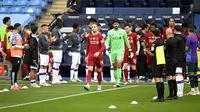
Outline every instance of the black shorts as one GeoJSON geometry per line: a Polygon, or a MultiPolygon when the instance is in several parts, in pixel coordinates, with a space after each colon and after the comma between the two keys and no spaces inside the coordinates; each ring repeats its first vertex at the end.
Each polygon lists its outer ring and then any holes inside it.
{"type": "Polygon", "coordinates": [[[197,63],[187,62],[186,63],[186,72],[190,75],[196,75],[197,71],[198,71],[198,67],[197,63]]]}
{"type": "Polygon", "coordinates": [[[154,63],[152,63],[153,77],[156,78],[162,78],[163,74],[164,65],[158,65],[154,63]]]}
{"type": "Polygon", "coordinates": [[[169,76],[175,76],[176,72],[177,63],[176,59],[166,59],[166,75],[169,76]]]}

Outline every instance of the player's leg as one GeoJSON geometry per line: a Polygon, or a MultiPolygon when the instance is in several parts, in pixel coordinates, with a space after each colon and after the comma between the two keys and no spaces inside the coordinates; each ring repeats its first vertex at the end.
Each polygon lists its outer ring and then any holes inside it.
{"type": "Polygon", "coordinates": [[[128,83],[128,68],[129,64],[128,63],[124,63],[123,66],[123,72],[125,80],[124,84],[127,85],[128,83]]]}
{"type": "Polygon", "coordinates": [[[135,81],[137,82],[135,83],[139,83],[139,80],[137,70],[137,61],[136,56],[130,63],[134,77],[135,81]]]}
{"type": "Polygon", "coordinates": [[[30,67],[31,68],[30,77],[31,87],[36,88],[41,88],[39,87],[41,86],[37,85],[36,81],[37,69],[38,66],[37,65],[32,63],[30,67]]]}
{"type": "Polygon", "coordinates": [[[54,58],[53,56],[54,60],[53,58],[54,62],[53,66],[52,70],[53,68],[52,75],[52,84],[61,84],[61,82],[59,80],[59,76],[58,75],[60,67],[62,60],[62,54],[63,56],[62,50],[54,50],[52,51],[54,58]]]}
{"type": "Polygon", "coordinates": [[[193,64],[194,68],[194,75],[195,73],[194,77],[194,81],[195,89],[195,93],[196,95],[200,95],[198,84],[198,76],[196,75],[198,70],[198,66],[197,63],[195,63],[193,64]]]}
{"type": "Polygon", "coordinates": [[[72,57],[72,63],[71,61],[72,65],[71,63],[70,74],[70,81],[75,82],[74,77],[74,71],[76,64],[76,56],[74,52],[71,53],[72,57]]]}
{"type": "Polygon", "coordinates": [[[96,64],[96,69],[97,67],[96,71],[97,70],[98,77],[97,75],[98,81],[98,89],[97,89],[99,92],[102,88],[102,78],[103,80],[102,75],[102,71],[103,65],[102,61],[98,61],[96,64]]]}
{"type": "Polygon", "coordinates": [[[181,67],[177,67],[176,70],[176,75],[177,89],[177,96],[179,97],[183,97],[183,91],[184,85],[184,81],[182,73],[182,68],[181,67]]]}
{"type": "Polygon", "coordinates": [[[18,58],[12,57],[11,61],[12,65],[11,79],[11,90],[20,90],[15,84],[15,78],[17,74],[16,74],[18,63],[17,65],[18,61],[17,63],[18,60],[16,59],[18,58]]]}
{"type": "Polygon", "coordinates": [[[78,78],[78,70],[80,62],[80,53],[75,53],[76,57],[75,55],[76,59],[74,60],[75,62],[74,73],[74,77],[75,81],[80,82],[84,82],[78,78]]]}
{"type": "Polygon", "coordinates": [[[93,82],[98,82],[98,71],[96,65],[95,67],[94,74],[94,78],[93,82]]]}
{"type": "Polygon", "coordinates": [[[30,78],[29,73],[29,69],[28,71],[29,67],[28,69],[28,64],[23,63],[22,66],[26,76],[22,79],[25,80],[30,78]]]}
{"type": "Polygon", "coordinates": [[[114,72],[114,68],[112,64],[111,54],[109,52],[109,56],[108,54],[110,62],[111,67],[110,65],[110,76],[111,80],[110,81],[111,83],[115,82],[114,72]]]}
{"type": "MultiPolygon", "coordinates": [[[[88,72],[87,74],[88,70],[88,65],[86,63],[86,70],[85,68],[86,74],[87,76],[88,72]]],[[[85,55],[86,54],[86,50],[84,50],[85,55]]],[[[85,56],[85,58],[86,58],[86,57],[85,56]]]]}
{"type": "Polygon", "coordinates": [[[121,66],[122,68],[123,56],[124,56],[123,53],[119,53],[118,55],[117,53],[116,59],[117,63],[116,61],[116,70],[117,68],[116,72],[116,76],[115,74],[116,79],[116,83],[115,87],[120,87],[120,84],[122,72],[121,66]]]}
{"type": "Polygon", "coordinates": [[[86,85],[84,87],[85,90],[89,91],[91,83],[91,79],[93,70],[94,62],[93,56],[89,56],[87,61],[88,69],[88,73],[87,71],[88,74],[86,76],[86,85]]]}
{"type": "Polygon", "coordinates": [[[43,86],[52,86],[46,82],[46,76],[48,63],[49,59],[49,55],[40,54],[40,64],[39,75],[40,85],[43,86]]]}

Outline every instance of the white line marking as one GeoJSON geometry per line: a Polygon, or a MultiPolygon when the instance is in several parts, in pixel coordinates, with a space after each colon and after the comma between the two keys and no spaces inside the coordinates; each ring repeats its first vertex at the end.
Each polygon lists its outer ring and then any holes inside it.
{"type": "Polygon", "coordinates": [[[65,96],[54,98],[43,100],[42,100],[31,102],[19,104],[7,106],[4,106],[0,107],[0,109],[5,109],[10,108],[23,106],[28,105],[40,103],[51,101],[62,99],[74,97],[79,96],[91,94],[93,94],[105,92],[117,90],[123,89],[134,88],[139,86],[137,85],[133,85],[135,86],[130,86],[118,88],[106,89],[107,90],[98,91],[88,92],[77,94],[65,96]]]}

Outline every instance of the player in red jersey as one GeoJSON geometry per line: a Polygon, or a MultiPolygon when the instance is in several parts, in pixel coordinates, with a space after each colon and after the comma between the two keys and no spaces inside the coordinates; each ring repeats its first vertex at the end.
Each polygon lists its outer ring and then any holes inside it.
{"type": "Polygon", "coordinates": [[[125,49],[123,63],[124,71],[125,83],[123,84],[127,85],[128,83],[128,69],[129,65],[130,65],[132,69],[135,76],[136,81],[138,84],[139,80],[137,74],[137,68],[136,70],[137,60],[136,62],[137,58],[138,53],[139,55],[140,48],[140,44],[138,40],[139,38],[135,32],[132,32],[132,25],[130,24],[126,24],[124,27],[125,30],[128,36],[128,38],[132,51],[134,55],[133,58],[129,58],[129,50],[127,46],[125,44],[125,49]]]}
{"type": "Polygon", "coordinates": [[[90,89],[91,80],[91,76],[93,71],[93,66],[95,65],[97,69],[98,77],[97,75],[98,79],[98,89],[96,90],[101,90],[102,76],[102,71],[103,53],[102,55],[105,46],[104,43],[104,37],[99,33],[98,28],[96,23],[95,23],[93,24],[92,25],[92,34],[89,34],[87,39],[88,39],[86,54],[86,58],[85,60],[88,66],[88,74],[86,76],[86,81],[87,85],[84,86],[85,91],[90,89]]]}
{"type": "Polygon", "coordinates": [[[175,26],[175,18],[174,17],[170,17],[169,20],[169,27],[165,27],[163,30],[162,39],[165,40],[167,39],[166,34],[166,30],[169,28],[173,29],[172,30],[173,35],[175,32],[174,28],[175,26]]]}

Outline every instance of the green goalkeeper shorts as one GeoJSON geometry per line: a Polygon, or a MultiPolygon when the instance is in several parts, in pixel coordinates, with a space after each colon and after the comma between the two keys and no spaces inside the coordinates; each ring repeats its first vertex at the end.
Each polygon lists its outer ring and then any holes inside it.
{"type": "Polygon", "coordinates": [[[119,61],[123,61],[124,55],[124,53],[122,51],[121,53],[117,53],[113,54],[111,52],[111,56],[112,64],[113,64],[119,61]]]}

